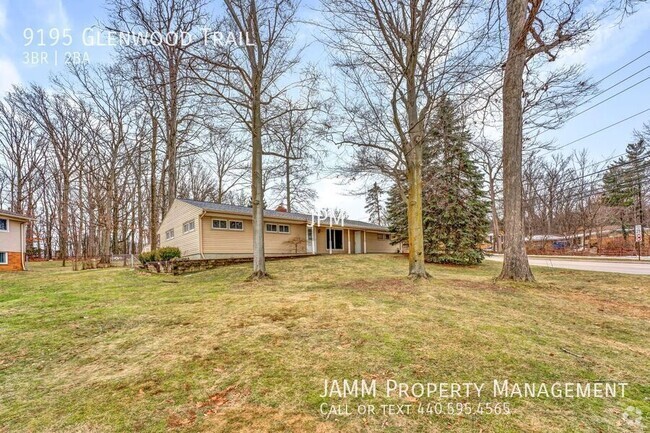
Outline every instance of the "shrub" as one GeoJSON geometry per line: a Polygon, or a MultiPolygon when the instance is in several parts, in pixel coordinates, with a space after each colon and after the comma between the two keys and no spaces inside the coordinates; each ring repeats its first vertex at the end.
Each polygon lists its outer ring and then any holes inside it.
{"type": "Polygon", "coordinates": [[[181,257],[181,252],[179,248],[175,247],[167,247],[163,248],[160,248],[155,251],[159,261],[168,261],[172,259],[181,257]]]}
{"type": "Polygon", "coordinates": [[[155,256],[155,251],[151,251],[149,252],[142,252],[138,257],[141,263],[144,264],[151,262],[156,261],[155,256]]]}
{"type": "Polygon", "coordinates": [[[173,247],[165,247],[152,251],[148,252],[144,252],[139,255],[139,259],[142,264],[146,264],[151,262],[164,261],[168,261],[177,258],[181,258],[181,252],[179,248],[173,247]]]}

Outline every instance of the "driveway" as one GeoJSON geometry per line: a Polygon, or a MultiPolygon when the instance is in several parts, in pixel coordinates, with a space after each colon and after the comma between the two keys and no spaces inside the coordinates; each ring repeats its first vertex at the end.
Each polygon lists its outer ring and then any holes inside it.
{"type": "MultiPolygon", "coordinates": [[[[533,257],[529,257],[529,265],[590,271],[645,275],[650,275],[650,263],[646,261],[642,262],[635,262],[631,260],[629,262],[606,260],[608,259],[573,259],[555,258],[551,257],[545,258],[533,257]]],[[[503,261],[503,255],[495,255],[490,257],[486,256],[486,260],[503,261]]]]}

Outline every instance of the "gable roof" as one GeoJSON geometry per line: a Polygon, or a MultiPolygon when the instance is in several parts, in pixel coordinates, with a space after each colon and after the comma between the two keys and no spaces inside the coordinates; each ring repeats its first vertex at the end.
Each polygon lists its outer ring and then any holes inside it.
{"type": "MultiPolygon", "coordinates": [[[[206,211],[228,213],[241,215],[252,216],[252,208],[250,207],[214,203],[210,202],[205,202],[179,198],[178,200],[194,206],[206,211]]],[[[311,223],[312,219],[312,215],[308,214],[289,212],[282,212],[264,209],[264,217],[297,221],[302,222],[311,223]]],[[[342,226],[345,227],[387,232],[389,228],[371,223],[348,219],[344,219],[342,226]]],[[[330,218],[328,218],[320,223],[325,228],[330,225],[330,218]]]]}
{"type": "Polygon", "coordinates": [[[0,216],[3,217],[12,218],[12,219],[28,221],[33,220],[33,218],[12,211],[0,209],[0,216]]]}

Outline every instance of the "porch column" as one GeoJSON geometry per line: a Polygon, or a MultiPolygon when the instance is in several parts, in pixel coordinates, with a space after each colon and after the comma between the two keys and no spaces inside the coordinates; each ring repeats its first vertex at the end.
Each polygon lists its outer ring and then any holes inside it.
{"type": "Polygon", "coordinates": [[[364,246],[363,253],[366,254],[367,252],[367,232],[365,231],[363,232],[364,236],[364,246]]]}
{"type": "Polygon", "coordinates": [[[348,234],[348,254],[351,254],[351,233],[350,229],[347,230],[348,234]]]}
{"type": "MultiPolygon", "coordinates": [[[[329,229],[329,237],[328,235],[329,241],[329,252],[330,256],[332,254],[333,240],[333,230],[331,229],[329,229]]],[[[327,231],[326,229],[326,233],[327,235],[327,231]]]]}

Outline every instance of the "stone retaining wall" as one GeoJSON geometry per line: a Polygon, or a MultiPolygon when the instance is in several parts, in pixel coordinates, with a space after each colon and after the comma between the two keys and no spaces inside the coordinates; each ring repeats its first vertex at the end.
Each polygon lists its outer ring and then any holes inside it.
{"type": "MultiPolygon", "coordinates": [[[[169,273],[175,275],[179,275],[190,272],[203,271],[219,267],[245,263],[249,263],[253,261],[252,256],[247,258],[213,259],[189,259],[175,260],[164,262],[151,262],[140,267],[151,272],[160,273],[169,273]]],[[[288,256],[280,256],[266,257],[266,261],[289,259],[293,259],[312,256],[310,255],[292,255],[288,256]]]]}

